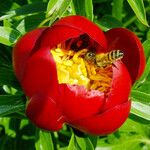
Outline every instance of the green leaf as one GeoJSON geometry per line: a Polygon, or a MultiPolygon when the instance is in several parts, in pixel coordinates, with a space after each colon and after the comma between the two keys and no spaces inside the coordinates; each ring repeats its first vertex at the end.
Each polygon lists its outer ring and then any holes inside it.
{"type": "Polygon", "coordinates": [[[113,28],[122,27],[123,26],[122,23],[115,18],[109,15],[106,15],[102,17],[100,21],[98,20],[94,20],[95,23],[101,28],[105,31],[109,30],[113,28]]]}
{"type": "Polygon", "coordinates": [[[37,138],[38,139],[35,144],[36,150],[54,150],[53,143],[52,139],[51,134],[50,132],[47,132],[40,130],[37,138]]]}
{"type": "Polygon", "coordinates": [[[48,3],[47,7],[47,11],[46,16],[47,17],[51,16],[55,11],[59,9],[63,2],[63,0],[50,0],[48,3]]]}
{"type": "Polygon", "coordinates": [[[0,17],[0,21],[4,20],[9,19],[14,16],[16,15],[16,13],[12,11],[13,12],[7,12],[11,14],[7,14],[0,17]]]}
{"type": "Polygon", "coordinates": [[[34,29],[38,27],[38,26],[45,18],[45,13],[41,12],[43,13],[39,13],[34,15],[24,17],[23,19],[15,24],[17,30],[23,34],[25,34],[25,33],[34,29]]]}
{"type": "MultiPolygon", "coordinates": [[[[137,20],[134,22],[136,26],[139,31],[144,32],[147,30],[147,26],[146,26],[143,24],[138,20],[137,20]]],[[[145,33],[141,33],[139,34],[143,34],[145,33]]]]}
{"type": "Polygon", "coordinates": [[[11,86],[15,88],[20,89],[20,86],[17,80],[11,67],[7,65],[0,65],[0,86],[7,85],[11,86]]]}
{"type": "Polygon", "coordinates": [[[108,0],[93,0],[94,3],[104,3],[108,2],[108,0]]]}
{"type": "Polygon", "coordinates": [[[3,85],[3,90],[8,94],[15,95],[17,91],[17,90],[12,87],[6,86],[8,85],[3,85]]]}
{"type": "Polygon", "coordinates": [[[67,150],[94,150],[94,147],[89,137],[84,138],[76,136],[73,134],[72,133],[71,141],[70,139],[69,145],[67,150]]]}
{"type": "Polygon", "coordinates": [[[95,149],[102,150],[143,150],[144,147],[146,147],[146,149],[150,141],[149,140],[149,126],[144,124],[144,125],[135,121],[134,121],[131,119],[127,119],[127,120],[121,127],[118,131],[112,134],[108,134],[110,135],[100,137],[100,139],[98,141],[97,148],[95,149]]]}
{"type": "Polygon", "coordinates": [[[93,4],[92,0],[73,0],[74,9],[77,15],[85,16],[86,17],[90,20],[93,21],[94,16],[93,13],[93,4]]]}
{"type": "Polygon", "coordinates": [[[74,4],[75,11],[77,15],[86,16],[85,9],[85,0],[73,0],[73,4],[74,4]]]}
{"type": "Polygon", "coordinates": [[[11,47],[7,48],[9,47],[6,48],[6,46],[2,44],[0,44],[0,72],[1,74],[1,70],[2,64],[4,68],[4,65],[11,66],[12,64],[12,48],[11,47]]]}
{"type": "Polygon", "coordinates": [[[0,95],[0,116],[4,116],[15,112],[21,111],[25,109],[25,105],[23,96],[21,95],[0,95]]]}
{"type": "Polygon", "coordinates": [[[144,72],[141,77],[135,85],[135,89],[136,88],[140,85],[141,85],[146,81],[148,76],[150,72],[150,57],[149,57],[147,62],[146,65],[144,72]]]}
{"type": "Polygon", "coordinates": [[[10,10],[15,9],[19,7],[19,4],[11,0],[1,0],[0,3],[1,1],[0,8],[0,12],[5,12],[10,10]]]}
{"type": "Polygon", "coordinates": [[[94,148],[95,149],[97,144],[98,138],[98,136],[91,135],[89,136],[88,137],[94,148]]]}
{"type": "Polygon", "coordinates": [[[147,22],[145,10],[143,0],[127,0],[129,4],[133,10],[137,17],[141,22],[142,23],[147,26],[149,26],[147,22]]]}
{"type": "Polygon", "coordinates": [[[143,83],[138,89],[140,91],[145,93],[150,94],[150,87],[149,89],[150,85],[150,81],[147,81],[143,83]]]}
{"type": "Polygon", "coordinates": [[[139,102],[132,101],[131,113],[146,120],[150,122],[150,106],[139,102]]]}
{"type": "Polygon", "coordinates": [[[46,17],[47,17],[49,21],[50,19],[50,23],[49,23],[50,25],[58,18],[62,17],[65,12],[69,6],[71,2],[71,0],[50,0],[48,4],[46,17]]]}
{"type": "Polygon", "coordinates": [[[71,10],[70,14],[72,15],[76,15],[76,12],[75,7],[73,1],[74,0],[72,0],[70,4],[70,8],[71,10]]]}
{"type": "Polygon", "coordinates": [[[123,0],[113,0],[112,13],[113,18],[114,17],[120,21],[122,21],[123,13],[122,15],[123,9],[123,0]]]}
{"type": "MultiPolygon", "coordinates": [[[[150,29],[149,29],[146,35],[147,39],[150,40],[150,29]]],[[[150,7],[149,6],[149,8],[150,8],[150,7]]]]}
{"type": "Polygon", "coordinates": [[[93,144],[92,143],[88,137],[84,138],[83,138],[76,136],[75,137],[77,142],[81,148],[83,150],[94,150],[93,144]]]}
{"type": "Polygon", "coordinates": [[[72,134],[69,144],[67,150],[81,150],[81,148],[80,148],[75,140],[75,136],[76,135],[72,134]]]}
{"type": "Polygon", "coordinates": [[[5,45],[10,46],[14,44],[18,39],[21,35],[20,32],[14,29],[8,27],[4,27],[0,26],[0,43],[4,44],[5,45]]]}
{"type": "MultiPolygon", "coordinates": [[[[144,149],[141,147],[145,147],[143,146],[144,144],[142,143],[146,143],[148,141],[148,137],[147,139],[142,137],[143,136],[137,135],[133,135],[135,136],[125,137],[122,139],[120,139],[116,142],[112,143],[108,143],[102,144],[104,143],[99,143],[96,149],[97,150],[140,150],[144,149]]],[[[107,141],[106,137],[105,140],[106,141],[107,141]]],[[[147,147],[147,145],[144,146],[147,147]]]]}
{"type": "Polygon", "coordinates": [[[95,149],[90,139],[88,138],[83,139],[85,140],[86,148],[86,150],[94,150],[95,149]]]}
{"type": "Polygon", "coordinates": [[[93,5],[92,0],[85,0],[85,10],[86,16],[89,20],[93,21],[93,5]]]}
{"type": "Polygon", "coordinates": [[[137,122],[137,120],[135,120],[128,118],[124,124],[123,124],[119,130],[120,131],[123,133],[128,133],[126,134],[130,133],[134,133],[139,134],[143,136],[147,136],[146,131],[147,133],[148,128],[147,127],[147,123],[146,125],[142,123],[137,122]]]}
{"type": "Polygon", "coordinates": [[[147,94],[147,93],[136,90],[132,90],[131,95],[131,99],[132,99],[136,101],[148,103],[150,103],[150,94],[147,94]]]}
{"type": "Polygon", "coordinates": [[[147,60],[149,56],[150,58],[150,40],[146,40],[143,44],[145,56],[146,56],[146,58],[147,60]]]}
{"type": "Polygon", "coordinates": [[[5,27],[9,27],[10,29],[13,25],[10,20],[5,19],[4,21],[3,19],[3,26],[5,27]]]}
{"type": "Polygon", "coordinates": [[[0,17],[0,20],[8,19],[12,17],[23,15],[27,15],[35,13],[37,13],[41,12],[46,11],[47,3],[39,2],[36,3],[25,5],[17,9],[6,12],[6,14],[0,17]]]}

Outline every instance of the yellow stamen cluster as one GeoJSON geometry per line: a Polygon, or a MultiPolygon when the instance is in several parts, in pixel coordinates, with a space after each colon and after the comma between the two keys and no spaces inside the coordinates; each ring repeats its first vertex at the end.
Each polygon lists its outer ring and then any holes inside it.
{"type": "Polygon", "coordinates": [[[85,86],[87,89],[98,90],[105,93],[106,94],[110,91],[110,87],[112,78],[112,67],[110,66],[103,68],[98,67],[95,63],[90,63],[84,59],[85,54],[87,53],[88,49],[83,49],[77,52],[76,52],[72,50],[65,50],[60,47],[60,45],[56,47],[58,48],[54,48],[49,52],[51,52],[56,63],[58,79],[59,83],[62,84],[60,83],[76,84],[85,86]]]}

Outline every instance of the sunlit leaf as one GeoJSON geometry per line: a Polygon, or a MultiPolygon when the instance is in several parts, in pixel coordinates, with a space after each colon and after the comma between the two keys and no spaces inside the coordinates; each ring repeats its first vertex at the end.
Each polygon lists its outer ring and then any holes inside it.
{"type": "MultiPolygon", "coordinates": [[[[127,137],[122,138],[124,139],[119,139],[117,142],[113,143],[108,143],[102,144],[104,143],[98,143],[98,145],[96,149],[97,150],[141,150],[144,148],[142,147],[147,147],[147,145],[145,145],[144,146],[143,141],[145,141],[149,139],[145,139],[141,136],[139,135],[136,135],[132,136],[127,138],[127,137]]],[[[106,137],[105,140],[107,141],[106,137]]]]}
{"type": "Polygon", "coordinates": [[[140,102],[136,102],[134,101],[132,102],[131,113],[146,120],[150,122],[150,106],[142,103],[140,102]]]}
{"type": "Polygon", "coordinates": [[[51,18],[47,20],[50,20],[50,24],[49,22],[50,25],[58,18],[62,17],[65,12],[69,6],[71,2],[71,0],[50,0],[48,4],[47,11],[47,15],[46,15],[48,19],[49,17],[51,18]]]}
{"type": "Polygon", "coordinates": [[[1,20],[8,19],[12,17],[23,15],[34,14],[32,13],[37,13],[41,12],[46,11],[47,3],[39,2],[36,3],[25,5],[17,9],[6,12],[5,15],[1,16],[0,19],[1,20]]]}
{"type": "Polygon", "coordinates": [[[131,100],[132,98],[136,101],[148,103],[150,103],[150,94],[136,90],[132,90],[131,95],[131,100]]]}
{"type": "Polygon", "coordinates": [[[93,21],[93,5],[92,0],[85,0],[85,9],[86,17],[92,21],[93,21]]]}
{"type": "Polygon", "coordinates": [[[80,138],[82,137],[75,136],[76,140],[80,147],[84,150],[94,150],[93,144],[92,143],[88,137],[84,138],[80,138]]]}
{"type": "Polygon", "coordinates": [[[138,89],[140,91],[145,93],[150,94],[150,81],[146,81],[148,82],[144,82],[138,89]]]}
{"type": "Polygon", "coordinates": [[[10,46],[14,44],[18,39],[21,35],[22,34],[18,31],[14,29],[7,27],[2,27],[1,25],[0,30],[0,43],[1,43],[5,45],[10,46]]]}
{"type": "Polygon", "coordinates": [[[94,147],[89,137],[81,137],[75,136],[73,133],[72,136],[67,150],[94,150],[94,147]]]}
{"type": "Polygon", "coordinates": [[[50,0],[47,6],[47,14],[46,15],[47,17],[52,15],[56,10],[58,10],[61,5],[62,5],[63,1],[64,0],[50,0]]]}
{"type": "Polygon", "coordinates": [[[38,27],[38,26],[45,18],[45,13],[41,12],[43,13],[40,13],[29,16],[24,17],[16,26],[16,29],[23,34],[25,34],[25,33],[34,29],[38,27]]]}
{"type": "Polygon", "coordinates": [[[147,22],[145,10],[143,0],[127,0],[129,4],[133,10],[137,17],[144,25],[148,26],[148,23],[147,22]]]}
{"type": "Polygon", "coordinates": [[[148,148],[149,140],[149,128],[148,126],[144,124],[144,125],[131,119],[127,119],[125,123],[119,129],[119,130],[112,134],[110,134],[106,136],[100,137],[100,140],[99,138],[96,150],[116,150],[143,150],[144,147],[148,148]]]}
{"type": "MultiPolygon", "coordinates": [[[[119,128],[119,132],[120,130],[125,136],[127,132],[128,135],[130,133],[134,133],[142,135],[144,137],[145,136],[146,138],[147,134],[148,128],[146,124],[143,124],[136,121],[132,119],[128,118],[125,123],[120,127],[122,128],[119,128]]],[[[130,135],[133,136],[132,134],[130,135]]]]}
{"type": "Polygon", "coordinates": [[[69,144],[67,150],[81,150],[81,149],[75,140],[75,136],[76,135],[72,134],[69,144]]]}
{"type": "Polygon", "coordinates": [[[40,130],[38,135],[37,140],[35,144],[36,150],[54,150],[52,139],[51,134],[50,132],[47,132],[40,130]]]}

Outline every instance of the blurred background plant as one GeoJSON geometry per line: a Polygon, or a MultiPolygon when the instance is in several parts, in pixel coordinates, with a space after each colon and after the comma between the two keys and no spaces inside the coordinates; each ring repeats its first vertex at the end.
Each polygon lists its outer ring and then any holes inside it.
{"type": "Polygon", "coordinates": [[[76,150],[150,150],[150,29],[148,23],[150,23],[150,0],[75,0],[0,0],[0,150],[76,150]],[[77,15],[75,14],[85,16],[102,28],[103,32],[112,28],[119,27],[124,27],[133,31],[141,40],[143,44],[147,62],[145,71],[142,77],[134,85],[130,96],[132,100],[132,107],[130,115],[128,119],[125,123],[119,130],[112,134],[105,136],[96,137],[96,136],[85,135],[78,132],[65,125],[61,131],[57,132],[46,132],[37,128],[29,122],[24,113],[26,98],[21,89],[14,75],[12,68],[12,48],[18,39],[20,37],[27,32],[35,28],[43,26],[50,26],[55,20],[67,15],[77,15]]]}

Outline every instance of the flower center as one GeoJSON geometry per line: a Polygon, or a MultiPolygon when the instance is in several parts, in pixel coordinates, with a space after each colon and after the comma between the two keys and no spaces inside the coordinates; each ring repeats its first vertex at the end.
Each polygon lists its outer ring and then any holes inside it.
{"type": "Polygon", "coordinates": [[[96,54],[92,51],[87,48],[82,49],[78,51],[70,50],[66,50],[62,48],[61,44],[60,44],[56,47],[52,49],[51,48],[51,52],[56,63],[56,64],[58,79],[59,84],[64,83],[73,85],[75,84],[79,85],[84,86],[89,90],[97,90],[101,92],[103,92],[107,95],[109,92],[111,88],[111,83],[113,74],[112,69],[113,61],[122,58],[121,52],[116,52],[120,50],[113,51],[107,54],[96,54]],[[117,53],[121,55],[116,58],[112,59],[114,58],[108,55],[112,55],[117,56],[112,53],[117,53]]]}

